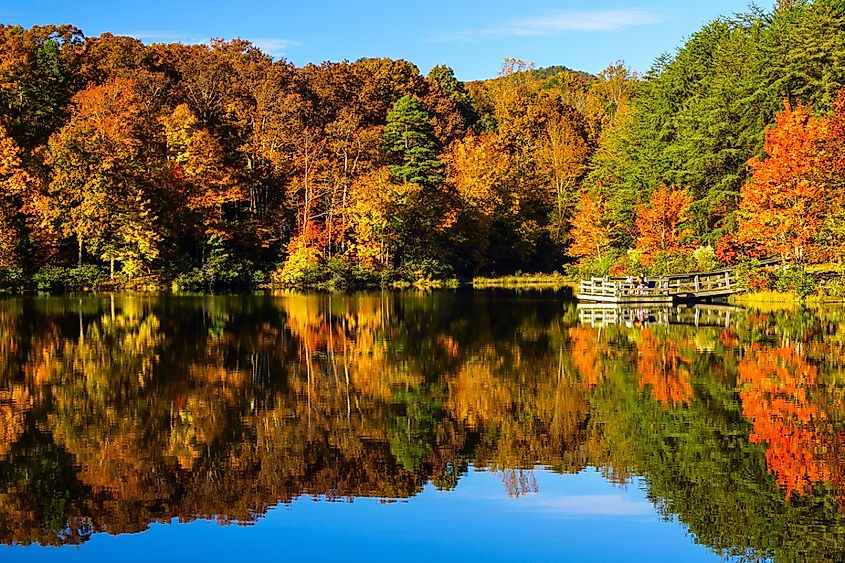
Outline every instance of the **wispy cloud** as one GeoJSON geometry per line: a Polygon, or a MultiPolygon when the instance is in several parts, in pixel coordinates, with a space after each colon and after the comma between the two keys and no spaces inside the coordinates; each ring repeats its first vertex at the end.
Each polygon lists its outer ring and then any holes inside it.
{"type": "Polygon", "coordinates": [[[486,27],[473,28],[431,35],[428,39],[438,42],[449,42],[453,41],[468,42],[488,37],[516,37],[553,36],[568,32],[614,32],[637,26],[660,24],[665,20],[651,11],[633,8],[633,9],[585,10],[556,11],[542,16],[509,19],[486,27]]]}
{"type": "Polygon", "coordinates": [[[295,47],[301,45],[301,42],[283,38],[254,38],[249,40],[265,53],[275,57],[279,57],[284,56],[291,47],[295,47]]]}
{"type": "Polygon", "coordinates": [[[188,38],[180,32],[167,30],[140,30],[142,31],[116,32],[114,33],[118,35],[124,35],[137,38],[145,43],[187,42],[188,38]]]}
{"type": "Polygon", "coordinates": [[[500,30],[490,30],[497,34],[530,36],[543,35],[553,35],[568,31],[585,32],[608,32],[619,31],[630,27],[656,24],[663,21],[653,13],[648,11],[636,9],[623,9],[619,10],[575,11],[559,12],[545,17],[523,18],[513,20],[500,30]]]}
{"type": "MultiPolygon", "coordinates": [[[[115,34],[134,37],[148,44],[153,43],[166,43],[177,42],[187,44],[201,44],[209,42],[209,37],[204,38],[185,34],[177,31],[167,30],[139,30],[141,31],[124,32],[115,34]]],[[[267,54],[274,57],[279,57],[284,56],[291,47],[301,46],[301,42],[289,39],[261,37],[262,38],[247,38],[251,43],[267,54]]]]}

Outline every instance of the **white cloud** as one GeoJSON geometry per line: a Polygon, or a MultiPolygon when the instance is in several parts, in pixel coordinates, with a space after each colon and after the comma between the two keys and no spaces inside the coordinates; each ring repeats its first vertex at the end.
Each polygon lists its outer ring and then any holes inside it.
{"type": "Polygon", "coordinates": [[[280,57],[285,55],[289,48],[301,45],[300,42],[293,40],[281,38],[255,38],[248,40],[259,48],[266,54],[276,57],[280,57]]]}
{"type": "MultiPolygon", "coordinates": [[[[160,30],[143,30],[134,32],[116,33],[118,35],[127,35],[139,39],[145,43],[168,43],[177,42],[185,44],[199,44],[208,43],[208,38],[193,37],[176,31],[160,30]]],[[[264,53],[274,57],[279,57],[284,56],[289,48],[301,45],[298,41],[282,38],[258,38],[248,39],[251,43],[260,49],[264,53]]]]}
{"type": "Polygon", "coordinates": [[[466,42],[489,36],[511,37],[552,36],[567,32],[616,32],[632,27],[658,24],[665,21],[653,12],[641,9],[610,9],[608,10],[573,10],[553,12],[543,16],[510,19],[489,27],[469,29],[448,33],[432,35],[430,39],[438,42],[459,41],[466,42]]]}
{"type": "Polygon", "coordinates": [[[662,21],[659,17],[648,11],[636,9],[620,9],[616,10],[575,11],[560,12],[543,17],[524,18],[512,20],[495,33],[507,35],[553,35],[568,31],[587,32],[608,32],[619,31],[630,27],[656,24],[662,21]]]}

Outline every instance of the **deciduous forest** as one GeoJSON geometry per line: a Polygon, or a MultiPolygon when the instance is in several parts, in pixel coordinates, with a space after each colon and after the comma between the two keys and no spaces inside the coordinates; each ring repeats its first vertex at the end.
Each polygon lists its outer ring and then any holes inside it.
{"type": "Polygon", "coordinates": [[[845,245],[845,8],[843,0],[781,1],[768,12],[756,8],[706,24],[673,53],[661,56],[643,76],[616,62],[596,76],[562,67],[539,69],[518,59],[505,60],[498,78],[462,83],[447,65],[435,66],[425,77],[414,64],[403,60],[365,59],[298,66],[272,58],[242,39],[197,45],[151,44],[108,34],[88,38],[75,26],[0,27],[0,283],[7,289],[61,290],[106,287],[192,291],[236,290],[265,285],[348,287],[568,268],[580,274],[662,273],[703,270],[753,257],[776,256],[805,263],[842,261],[845,245]]]}

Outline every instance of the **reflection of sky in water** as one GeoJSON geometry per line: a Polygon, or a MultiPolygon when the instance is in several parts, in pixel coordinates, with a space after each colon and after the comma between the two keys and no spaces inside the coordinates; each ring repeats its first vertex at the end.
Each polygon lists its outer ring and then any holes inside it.
{"type": "Polygon", "coordinates": [[[451,492],[439,492],[429,484],[421,494],[406,501],[383,503],[376,499],[358,498],[351,502],[324,502],[301,497],[289,506],[278,506],[252,526],[221,526],[209,521],[167,525],[153,524],[147,532],[114,536],[98,534],[82,547],[47,548],[0,547],[0,561],[146,561],[169,560],[242,561],[246,560],[423,561],[481,560],[486,561],[696,561],[718,559],[713,553],[691,541],[683,525],[664,521],[646,498],[639,480],[624,487],[611,485],[592,469],[573,475],[560,475],[540,469],[533,471],[539,492],[509,498],[497,474],[471,470],[451,492]]]}

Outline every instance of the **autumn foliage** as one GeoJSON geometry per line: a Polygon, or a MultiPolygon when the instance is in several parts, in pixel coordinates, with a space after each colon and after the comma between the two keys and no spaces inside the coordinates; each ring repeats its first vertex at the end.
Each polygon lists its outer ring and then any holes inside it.
{"type": "Polygon", "coordinates": [[[586,192],[581,195],[575,216],[572,222],[571,236],[573,240],[568,250],[571,256],[580,258],[585,261],[592,259],[600,258],[608,252],[611,240],[606,217],[607,212],[605,202],[601,199],[601,195],[586,192]]]}
{"type": "MultiPolygon", "coordinates": [[[[696,247],[709,256],[716,245],[723,260],[774,254],[820,260],[841,257],[845,239],[841,173],[845,166],[845,100],[835,96],[842,81],[783,93],[776,84],[730,99],[706,89],[698,73],[678,71],[697,55],[669,61],[648,82],[616,63],[595,76],[562,67],[539,69],[524,60],[506,59],[497,78],[462,83],[450,68],[439,64],[425,77],[408,61],[377,58],[296,66],[283,59],[275,60],[246,40],[145,45],[139,40],[107,34],[87,38],[73,26],[1,27],[0,32],[0,179],[7,188],[0,201],[0,286],[16,275],[21,287],[40,283],[45,271],[84,269],[109,287],[131,287],[138,277],[159,288],[202,290],[244,289],[285,279],[321,280],[333,286],[545,270],[573,267],[583,274],[658,275],[716,264],[692,255],[696,247]],[[292,263],[307,264],[316,276],[282,275],[292,263]],[[678,109],[653,97],[665,87],[678,109]],[[687,107],[699,94],[714,107],[687,107]],[[767,125],[762,156],[752,160],[767,125]],[[693,91],[681,92],[695,74],[693,91]]],[[[806,72],[792,86],[826,73],[806,72]]]]}
{"type": "MultiPolygon", "coordinates": [[[[287,275],[291,264],[306,264],[321,279],[355,271],[353,278],[388,281],[396,277],[465,275],[496,270],[503,272],[563,262],[578,192],[598,135],[609,122],[606,85],[631,80],[626,70],[616,66],[597,77],[559,67],[545,75],[523,61],[510,60],[500,78],[465,85],[443,64],[424,77],[411,62],[382,58],[296,67],[283,59],[276,61],[245,40],[216,40],[200,45],[162,44],[147,46],[135,39],[108,34],[87,38],[72,26],[23,28],[3,25],[0,35],[0,122],[8,138],[0,136],[0,178],[10,186],[0,208],[0,268],[18,268],[29,276],[56,267],[108,269],[111,288],[143,276],[184,290],[242,289],[261,282],[313,278],[287,275]]],[[[625,103],[632,93],[625,88],[619,103],[625,103]]]]}
{"type": "Polygon", "coordinates": [[[641,253],[641,261],[648,265],[657,253],[675,253],[690,249],[690,244],[686,239],[692,232],[683,225],[688,219],[688,213],[692,198],[687,191],[662,185],[651,194],[648,205],[639,205],[636,209],[636,223],[637,235],[635,249],[641,253]]]}
{"type": "Polygon", "coordinates": [[[827,169],[823,160],[823,150],[829,136],[828,120],[812,116],[807,107],[800,105],[793,109],[787,103],[783,111],[776,116],[774,125],[767,130],[764,148],[766,159],[753,158],[748,162],[752,173],[750,181],[743,187],[739,213],[739,227],[736,237],[751,255],[791,257],[800,257],[806,252],[810,255],[814,249],[813,242],[826,215],[831,210],[833,193],[825,175],[827,169]]]}

